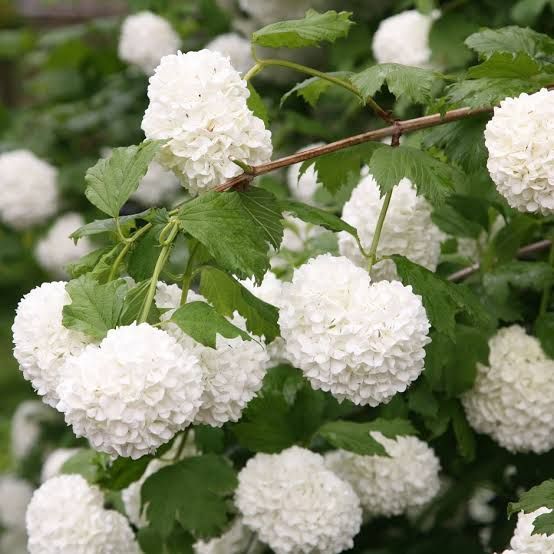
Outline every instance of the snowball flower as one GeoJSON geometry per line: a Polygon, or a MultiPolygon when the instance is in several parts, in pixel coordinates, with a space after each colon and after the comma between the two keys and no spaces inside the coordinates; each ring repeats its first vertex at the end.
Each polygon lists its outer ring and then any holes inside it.
{"type": "Polygon", "coordinates": [[[518,515],[518,520],[516,528],[510,544],[511,549],[503,554],[545,554],[554,552],[554,535],[538,534],[532,534],[534,529],[533,521],[540,515],[553,511],[543,507],[533,512],[528,514],[521,512],[518,515]]]}
{"type": "Polygon", "coordinates": [[[141,550],[136,543],[132,529],[124,516],[115,511],[104,509],[104,498],[98,487],[90,486],[81,475],[63,475],[49,480],[35,492],[27,510],[26,521],[29,538],[28,548],[30,554],[140,554],[141,550]]]}
{"type": "Polygon", "coordinates": [[[229,59],[232,66],[240,73],[246,73],[255,63],[252,57],[250,41],[242,37],[236,33],[225,33],[212,40],[205,48],[211,51],[217,52],[229,59]]]}
{"type": "Polygon", "coordinates": [[[194,550],[195,554],[242,554],[246,552],[249,554],[259,554],[263,549],[262,545],[258,543],[254,548],[251,543],[253,534],[248,528],[244,526],[241,520],[237,518],[229,530],[225,532],[222,536],[206,541],[197,541],[194,545],[194,550]]]}
{"type": "Polygon", "coordinates": [[[12,417],[11,426],[11,451],[15,460],[20,460],[29,455],[40,436],[41,430],[41,422],[52,419],[55,414],[53,410],[40,401],[32,400],[27,400],[19,404],[12,417]]]}
{"type": "Polygon", "coordinates": [[[137,190],[133,193],[132,198],[147,207],[157,206],[170,200],[179,192],[180,188],[179,180],[172,172],[167,170],[156,161],[152,161],[149,165],[147,172],[141,180],[137,190]]]}
{"type": "Polygon", "coordinates": [[[374,406],[388,401],[398,392],[403,392],[421,373],[424,365],[425,347],[430,341],[428,334],[430,325],[420,297],[414,294],[410,286],[403,286],[399,281],[371,283],[368,274],[346,258],[325,254],[313,259],[296,270],[291,283],[284,283],[281,301],[279,322],[286,345],[286,354],[293,364],[302,370],[314,388],[329,391],[340,400],[346,398],[357,404],[374,406]]]}
{"type": "Polygon", "coordinates": [[[176,53],[180,47],[181,41],[179,36],[167,20],[149,11],[141,11],[126,18],[122,25],[118,48],[118,54],[121,60],[139,67],[146,75],[151,75],[162,58],[167,55],[176,53]]]}
{"type": "Polygon", "coordinates": [[[58,171],[48,163],[40,159],[28,150],[17,150],[0,154],[0,219],[7,225],[17,230],[25,229],[45,221],[56,212],[58,205],[58,190],[57,185],[58,171]]]}
{"type": "MultiPolygon", "coordinates": [[[[229,421],[238,421],[245,407],[261,388],[269,360],[269,355],[262,339],[254,336],[252,340],[246,340],[241,337],[229,338],[217,335],[215,348],[204,346],[185,334],[174,323],[167,323],[167,330],[186,348],[190,348],[198,358],[203,374],[204,389],[201,405],[194,422],[219,427],[229,421]]],[[[175,285],[169,286],[163,283],[158,285],[156,305],[161,308],[178,308],[180,301],[181,290],[175,285]]],[[[242,330],[246,330],[245,320],[236,313],[229,321],[242,330]]],[[[203,297],[189,292],[187,301],[206,301],[203,297]]]]}
{"type": "Polygon", "coordinates": [[[246,83],[227,58],[216,52],[203,50],[196,52],[180,53],[164,57],[151,78],[148,90],[150,102],[142,122],[142,127],[147,138],[167,141],[161,148],[158,160],[163,166],[175,172],[192,194],[198,194],[242,173],[242,169],[232,161],[237,160],[254,165],[267,162],[272,155],[271,133],[266,129],[262,120],[252,114],[247,105],[249,93],[246,83]]]}
{"type": "Polygon", "coordinates": [[[518,98],[507,98],[501,102],[500,107],[494,108],[494,115],[487,125],[485,131],[485,143],[489,154],[487,167],[499,193],[505,197],[510,206],[524,212],[538,212],[542,214],[554,214],[554,90],[542,89],[531,95],[523,93],[518,98]]]}
{"type": "Polygon", "coordinates": [[[69,357],[62,369],[62,376],[57,390],[60,400],[57,408],[64,413],[66,422],[72,426],[76,436],[86,436],[95,450],[136,459],[152,452],[190,424],[198,410],[203,389],[202,380],[202,371],[197,358],[192,352],[179,345],[176,340],[164,331],[143,323],[125,326],[110,330],[99,346],[90,345],[80,355],[69,357]]]}
{"type": "Polygon", "coordinates": [[[326,466],[342,479],[350,483],[360,499],[363,510],[367,516],[394,516],[403,514],[412,509],[421,507],[431,501],[439,491],[440,485],[439,473],[440,463],[433,450],[427,443],[413,436],[401,436],[391,439],[377,432],[372,432],[371,436],[382,445],[389,456],[363,456],[342,450],[333,451],[325,455],[326,466]]]}
{"type": "Polygon", "coordinates": [[[554,397],[554,361],[546,357],[537,338],[527,335],[522,327],[515,325],[510,327],[500,329],[490,341],[489,367],[478,363],[476,380],[472,389],[463,395],[462,400],[469,423],[478,432],[487,434],[503,447],[513,452],[525,452],[544,453],[554,448],[554,405],[552,401],[554,397]]]}
{"type": "MultiPolygon", "coordinates": [[[[318,178],[318,173],[314,165],[310,165],[301,176],[300,173],[302,164],[298,163],[289,167],[287,171],[287,182],[291,195],[296,199],[304,203],[316,205],[317,204],[314,200],[314,195],[318,189],[322,186],[318,178]]],[[[323,143],[315,143],[304,148],[299,152],[312,148],[318,147],[323,145],[323,143]]]]}
{"type": "Polygon", "coordinates": [[[372,47],[374,57],[378,63],[393,63],[424,68],[431,68],[431,50],[429,44],[429,34],[433,23],[439,16],[437,9],[430,15],[423,14],[416,10],[408,10],[392,16],[381,21],[378,28],[373,37],[372,47]]]}
{"type": "Polygon", "coordinates": [[[43,483],[54,477],[58,476],[62,473],[62,469],[65,463],[71,458],[80,452],[81,448],[60,448],[51,452],[47,457],[42,467],[41,474],[41,482],[43,483]]]}
{"type": "Polygon", "coordinates": [[[0,526],[6,528],[25,528],[25,512],[33,494],[33,490],[30,484],[23,480],[11,475],[4,475],[0,477],[0,526]]]}
{"type": "MultiPolygon", "coordinates": [[[[404,177],[394,189],[381,234],[377,253],[378,257],[387,255],[398,254],[406,256],[412,261],[427,268],[432,271],[436,269],[440,255],[440,245],[445,236],[431,220],[431,206],[424,197],[418,196],[414,185],[404,177]]],[[[366,174],[354,190],[350,198],[343,207],[342,219],[357,229],[363,248],[369,250],[373,238],[384,199],[380,195],[379,188],[372,174],[366,174]]],[[[367,261],[360,251],[354,237],[342,231],[339,235],[339,252],[361,267],[367,267],[367,261]]],[[[373,266],[371,274],[374,280],[392,280],[398,278],[394,261],[384,260],[373,266]]]]}
{"type": "Polygon", "coordinates": [[[71,303],[71,299],[65,288],[66,282],[49,282],[36,287],[21,299],[17,308],[13,327],[14,355],[18,362],[25,378],[30,382],[39,395],[43,396],[43,401],[55,408],[59,398],[55,390],[59,382],[59,371],[68,356],[80,353],[90,341],[85,334],[64,327],[62,323],[62,314],[63,306],[71,303]]]}
{"type": "Polygon", "coordinates": [[[337,554],[353,547],[353,537],[359,532],[362,516],[359,501],[351,486],[326,468],[322,457],[305,449],[294,446],[278,454],[258,454],[248,462],[239,474],[239,484],[236,492],[235,503],[241,514],[245,525],[257,533],[261,541],[268,544],[276,554],[307,554],[315,552],[323,554],[337,554]]]}
{"type": "Polygon", "coordinates": [[[283,20],[300,19],[304,18],[305,12],[314,6],[314,0],[270,0],[239,0],[239,7],[250,16],[261,23],[271,23],[283,20]]]}
{"type": "Polygon", "coordinates": [[[492,489],[485,486],[480,486],[475,491],[468,501],[468,513],[473,520],[482,524],[492,524],[496,517],[496,509],[489,503],[496,497],[496,493],[492,489]]]}
{"type": "Polygon", "coordinates": [[[57,219],[55,223],[38,243],[36,250],[36,258],[41,267],[55,276],[64,279],[68,277],[66,270],[67,265],[77,260],[88,253],[93,249],[93,245],[88,237],[83,237],[76,243],[70,237],[71,233],[85,224],[84,218],[80,214],[74,213],[67,213],[57,219]]]}

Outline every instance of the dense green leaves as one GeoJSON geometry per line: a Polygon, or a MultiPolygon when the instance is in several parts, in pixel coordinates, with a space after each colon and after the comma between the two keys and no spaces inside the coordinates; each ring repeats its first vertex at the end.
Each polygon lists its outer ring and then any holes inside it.
{"type": "Polygon", "coordinates": [[[383,195],[391,190],[404,178],[408,178],[417,188],[419,193],[427,197],[433,202],[440,202],[452,191],[455,172],[450,166],[439,161],[423,151],[407,146],[392,147],[384,145],[374,153],[369,164],[370,170],[377,182],[383,195]]]}
{"type": "Polygon", "coordinates": [[[411,285],[415,293],[422,296],[424,306],[430,322],[436,330],[453,338],[455,334],[456,316],[462,313],[474,326],[487,328],[491,326],[492,322],[490,317],[485,308],[471,290],[463,285],[459,285],[449,282],[427,269],[412,262],[405,257],[396,255],[392,257],[396,264],[397,270],[404,284],[411,285]]]}
{"type": "Polygon", "coordinates": [[[415,430],[409,421],[398,419],[390,420],[378,419],[371,422],[363,423],[358,423],[340,420],[326,423],[318,430],[318,434],[335,447],[353,452],[362,455],[374,455],[387,456],[385,449],[371,434],[373,432],[378,432],[389,438],[393,438],[400,435],[405,435],[416,434],[415,430]]]}
{"type": "MultiPolygon", "coordinates": [[[[145,300],[147,296],[151,280],[148,279],[139,283],[129,289],[125,296],[119,322],[120,325],[129,325],[139,320],[145,300]]],[[[157,323],[159,320],[160,312],[154,301],[151,305],[146,321],[152,324],[157,323]]]]}
{"type": "Polygon", "coordinates": [[[142,488],[142,502],[146,509],[148,519],[152,528],[166,538],[173,531],[175,519],[186,530],[190,532],[196,537],[208,537],[217,536],[224,528],[228,520],[226,498],[232,494],[237,484],[235,472],[225,459],[209,454],[196,457],[188,458],[178,463],[161,469],[146,480],[142,488]]]}
{"type": "Polygon", "coordinates": [[[109,330],[115,328],[118,322],[122,309],[127,286],[124,280],[118,280],[103,284],[99,284],[88,274],[71,281],[66,285],[66,289],[72,300],[71,304],[64,306],[63,311],[63,325],[67,328],[82,332],[97,340],[104,338],[109,330]]]}
{"type": "Polygon", "coordinates": [[[541,344],[544,351],[549,357],[554,359],[554,313],[550,312],[540,316],[537,319],[535,323],[535,333],[541,344]]]}
{"type": "MultiPolygon", "coordinates": [[[[520,495],[519,501],[510,503],[508,507],[508,514],[511,515],[521,511],[526,513],[530,513],[544,507],[554,510],[554,480],[548,480],[534,487],[520,495]]],[[[534,520],[534,534],[541,533],[549,535],[554,534],[554,518],[550,517],[553,514],[549,513],[540,516],[534,520]]]]}
{"type": "Polygon", "coordinates": [[[154,269],[160,250],[159,238],[163,225],[153,225],[140,239],[135,245],[128,259],[127,268],[128,273],[135,281],[142,281],[150,278],[153,273],[154,269]]]}
{"type": "Polygon", "coordinates": [[[97,164],[88,170],[85,178],[87,183],[86,195],[89,201],[105,213],[113,217],[117,217],[121,208],[133,192],[137,189],[141,179],[145,174],[149,165],[159,148],[160,142],[146,141],[140,145],[114,149],[110,157],[105,159],[100,159],[97,164]]]}
{"type": "Polygon", "coordinates": [[[382,87],[386,83],[389,90],[398,98],[406,99],[412,102],[426,104],[432,100],[432,90],[436,83],[441,80],[435,72],[425,69],[391,63],[385,63],[370,67],[352,77],[351,81],[365,98],[373,97],[382,87]]]}
{"type": "Polygon", "coordinates": [[[233,277],[227,273],[215,267],[204,267],[201,273],[200,292],[215,308],[222,315],[230,317],[236,310],[245,318],[248,330],[256,336],[264,336],[269,343],[280,334],[278,323],[278,309],[262,301],[254,295],[233,277]]]}
{"type": "Polygon", "coordinates": [[[194,339],[204,345],[212,348],[216,348],[216,339],[218,334],[224,337],[229,338],[241,337],[246,340],[250,340],[249,335],[229,322],[226,318],[221,315],[211,306],[203,302],[190,302],[179,308],[175,311],[171,317],[171,321],[177,324],[181,330],[194,339]]]}
{"type": "Polygon", "coordinates": [[[323,42],[335,42],[338,38],[345,37],[348,33],[350,28],[353,23],[350,19],[351,13],[345,12],[328,11],[322,14],[312,10],[308,10],[304,19],[279,22],[271,24],[255,32],[252,36],[252,43],[262,46],[276,48],[284,47],[291,48],[310,46],[316,46],[323,42]]]}
{"type": "Polygon", "coordinates": [[[268,246],[278,247],[282,237],[281,213],[275,198],[270,192],[255,187],[243,192],[209,192],[185,204],[179,212],[179,220],[182,228],[206,247],[209,252],[223,267],[241,278],[254,276],[260,281],[269,267],[268,246]]]}

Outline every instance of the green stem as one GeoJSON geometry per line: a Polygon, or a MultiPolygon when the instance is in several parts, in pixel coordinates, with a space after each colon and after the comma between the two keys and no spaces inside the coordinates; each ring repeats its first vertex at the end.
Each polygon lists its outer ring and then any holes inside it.
{"type": "Polygon", "coordinates": [[[390,203],[392,195],[393,189],[392,189],[386,193],[380,212],[370,248],[368,256],[368,269],[370,272],[377,259],[377,251],[379,242],[385,219],[390,203]]]}
{"type": "Polygon", "coordinates": [[[125,238],[124,242],[125,246],[119,254],[114,262],[109,274],[108,281],[113,280],[117,274],[119,266],[129,251],[133,243],[152,227],[152,223],[149,223],[139,229],[131,238],[125,238]]]}
{"type": "Polygon", "coordinates": [[[178,232],[179,228],[178,222],[173,222],[172,228],[167,238],[162,247],[155,266],[148,290],[141,312],[139,319],[139,323],[146,322],[148,317],[153,300],[155,296],[158,280],[161,273],[166,263],[173,245],[173,242],[178,232]]]}
{"type": "Polygon", "coordinates": [[[187,441],[189,432],[191,427],[187,427],[184,431],[181,437],[181,441],[178,448],[173,460],[173,464],[179,461],[181,457],[187,441]]]}
{"type": "Polygon", "coordinates": [[[263,63],[259,62],[257,62],[243,77],[244,80],[248,82],[251,79],[263,69],[263,63]]]}
{"type": "MultiPolygon", "coordinates": [[[[548,282],[545,286],[543,290],[539,311],[539,318],[545,315],[549,306],[550,299],[551,295],[552,283],[548,282]]],[[[554,236],[553,236],[549,254],[548,263],[554,268],[554,236]]]]}
{"type": "Polygon", "coordinates": [[[182,285],[182,291],[180,303],[181,306],[185,304],[187,300],[188,294],[193,277],[194,257],[196,253],[200,243],[192,238],[189,253],[189,257],[185,271],[183,276],[182,285]]]}

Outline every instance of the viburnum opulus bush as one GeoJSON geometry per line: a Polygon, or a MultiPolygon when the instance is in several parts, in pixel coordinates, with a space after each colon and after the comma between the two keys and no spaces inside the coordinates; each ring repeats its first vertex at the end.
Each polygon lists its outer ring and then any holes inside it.
{"type": "Polygon", "coordinates": [[[20,101],[0,117],[0,286],[6,293],[1,333],[13,339],[13,355],[33,394],[7,376],[5,397],[27,398],[4,409],[1,435],[7,445],[0,478],[0,552],[39,554],[309,554],[554,553],[554,247],[554,46],[551,2],[380,2],[289,1],[177,2],[131,2],[131,15],[39,32],[20,26],[0,33],[0,55],[10,60],[20,101]]]}

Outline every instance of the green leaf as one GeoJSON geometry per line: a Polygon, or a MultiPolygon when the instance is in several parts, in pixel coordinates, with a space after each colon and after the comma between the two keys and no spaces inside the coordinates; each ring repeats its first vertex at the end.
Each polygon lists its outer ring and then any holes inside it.
{"type": "Polygon", "coordinates": [[[248,82],[248,87],[250,95],[247,101],[248,108],[252,111],[254,115],[260,118],[264,123],[267,128],[269,124],[269,114],[267,109],[262,99],[254,87],[251,82],[248,82]]]}
{"type": "Polygon", "coordinates": [[[419,193],[427,197],[433,203],[440,203],[452,191],[455,174],[455,170],[446,164],[439,161],[423,151],[407,146],[392,147],[384,145],[374,153],[369,164],[370,170],[380,188],[382,195],[393,189],[403,178],[408,178],[416,187],[419,193]]]}
{"type": "Polygon", "coordinates": [[[159,224],[149,229],[139,240],[135,242],[127,263],[127,270],[129,275],[136,281],[142,281],[150,278],[153,274],[157,259],[159,255],[160,248],[159,239],[160,233],[164,226],[159,224]]]}
{"type": "Polygon", "coordinates": [[[256,336],[264,336],[268,342],[272,342],[280,333],[278,322],[278,310],[273,306],[259,299],[229,274],[215,267],[204,267],[201,273],[200,292],[215,308],[218,312],[230,318],[236,310],[245,318],[248,330],[256,336]]]}
{"type": "Polygon", "coordinates": [[[527,54],[533,58],[541,58],[550,56],[554,54],[554,40],[548,36],[534,31],[528,28],[523,28],[515,26],[510,26],[498,29],[487,29],[471,35],[467,38],[465,42],[467,46],[476,52],[483,58],[487,58],[498,52],[507,52],[515,54],[522,52],[527,54]]]}
{"type": "Polygon", "coordinates": [[[67,283],[66,289],[73,302],[63,307],[63,325],[67,328],[82,332],[97,340],[103,339],[109,330],[116,327],[120,316],[127,287],[126,281],[120,280],[113,281],[100,285],[90,275],[86,274],[67,283]]]}
{"type": "Polygon", "coordinates": [[[436,330],[454,339],[455,335],[456,316],[461,313],[476,327],[489,328],[493,325],[490,316],[478,298],[470,289],[463,285],[458,285],[445,280],[436,274],[402,256],[397,255],[393,257],[402,282],[407,285],[411,285],[415,293],[422,296],[424,306],[430,322],[436,330]]]}
{"type": "Polygon", "coordinates": [[[195,541],[191,534],[185,531],[178,525],[176,525],[169,536],[165,538],[158,532],[151,527],[143,527],[138,530],[137,537],[141,550],[145,554],[194,554],[195,551],[193,546],[195,541]]]}
{"type": "Polygon", "coordinates": [[[374,96],[382,87],[386,83],[389,90],[396,98],[404,98],[414,103],[429,104],[432,100],[432,91],[434,87],[440,80],[439,75],[430,70],[390,63],[385,63],[372,66],[355,75],[351,79],[352,84],[357,88],[366,99],[374,96]]]}
{"type": "Polygon", "coordinates": [[[499,230],[493,239],[487,256],[498,263],[502,263],[510,261],[513,259],[521,245],[525,243],[529,240],[537,226],[537,221],[531,216],[524,214],[516,214],[511,219],[509,223],[499,230]]]}
{"type": "Polygon", "coordinates": [[[542,68],[540,64],[527,54],[521,52],[514,55],[510,53],[496,52],[485,61],[479,65],[470,67],[467,74],[471,79],[490,78],[528,79],[540,73],[542,68]]]}
{"type": "Polygon", "coordinates": [[[541,344],[544,351],[549,357],[554,359],[554,313],[547,313],[538,317],[535,324],[535,333],[541,344]]]}
{"type": "Polygon", "coordinates": [[[231,496],[238,483],[234,469],[224,458],[209,454],[196,457],[188,458],[176,464],[162,468],[147,479],[142,488],[142,502],[146,509],[150,527],[165,537],[169,536],[174,526],[175,519],[188,531],[198,538],[207,538],[216,536],[223,531],[228,520],[226,499],[231,496]]]}
{"type": "MultiPolygon", "coordinates": [[[[518,502],[509,503],[508,508],[508,515],[510,516],[521,511],[525,513],[531,513],[543,507],[554,510],[554,480],[551,479],[543,482],[539,485],[532,488],[528,491],[521,494],[518,502]]],[[[545,534],[549,536],[554,534],[554,518],[551,517],[553,512],[541,515],[534,519],[534,529],[533,534],[545,534]]]]}
{"type": "Polygon", "coordinates": [[[248,334],[232,324],[227,319],[221,315],[211,306],[203,302],[192,302],[184,305],[177,309],[172,315],[171,320],[179,326],[181,330],[198,342],[204,345],[212,348],[216,348],[216,339],[218,334],[224,337],[229,338],[241,337],[245,340],[251,340],[248,334]]]}
{"type": "Polygon", "coordinates": [[[144,456],[136,460],[121,457],[117,458],[111,463],[104,470],[100,472],[96,482],[103,488],[113,491],[120,491],[126,488],[133,483],[139,480],[145,472],[148,465],[154,458],[154,456],[144,456]]]}
{"type": "Polygon", "coordinates": [[[385,449],[379,442],[370,435],[371,432],[379,432],[389,438],[394,438],[400,435],[407,435],[416,434],[415,430],[409,421],[400,419],[389,420],[381,419],[377,419],[371,422],[359,423],[338,420],[326,423],[318,430],[318,434],[335,447],[353,452],[362,455],[372,455],[387,456],[385,449]]]}
{"type": "Polygon", "coordinates": [[[433,418],[437,416],[439,408],[439,404],[430,387],[424,380],[418,380],[408,391],[408,405],[411,410],[427,418],[433,418]]]}
{"type": "Polygon", "coordinates": [[[451,411],[452,425],[456,439],[459,453],[468,463],[475,459],[476,451],[476,442],[475,435],[467,420],[463,409],[459,402],[452,402],[451,411]]]}
{"type": "Polygon", "coordinates": [[[81,449],[64,463],[61,470],[62,474],[78,474],[85,478],[89,483],[93,484],[97,483],[104,466],[108,463],[108,459],[107,455],[95,451],[91,449],[81,449]]]}
{"type": "Polygon", "coordinates": [[[550,512],[548,513],[542,514],[535,518],[533,522],[534,526],[533,534],[544,534],[548,536],[554,535],[554,512],[550,512]]]}
{"type": "Polygon", "coordinates": [[[117,217],[121,208],[137,188],[149,165],[160,147],[160,141],[146,141],[137,146],[136,145],[124,148],[115,148],[109,158],[99,160],[96,165],[88,170],[85,177],[87,184],[85,194],[90,202],[105,213],[113,217],[117,217]]]}
{"type": "Polygon", "coordinates": [[[66,269],[73,279],[92,271],[96,267],[103,257],[111,253],[119,247],[106,246],[92,251],[87,254],[75,262],[68,264],[66,269]]]}
{"type": "Polygon", "coordinates": [[[205,246],[209,252],[224,268],[242,278],[254,276],[260,282],[269,267],[269,246],[279,246],[282,236],[281,214],[275,197],[269,192],[262,189],[251,188],[245,192],[208,192],[185,204],[179,213],[181,227],[205,246]]]}
{"type": "MultiPolygon", "coordinates": [[[[281,108],[287,100],[291,96],[295,93],[306,101],[310,106],[315,107],[317,104],[322,94],[334,85],[330,81],[317,77],[311,77],[297,84],[290,90],[284,94],[280,103],[281,108]]],[[[342,79],[347,80],[351,77],[352,72],[340,71],[338,72],[331,72],[327,73],[329,76],[342,79]]]]}
{"type": "Polygon", "coordinates": [[[134,226],[137,219],[143,219],[151,215],[155,210],[150,209],[136,214],[114,218],[99,220],[95,220],[79,228],[70,235],[75,241],[86,236],[92,236],[105,233],[115,233],[117,229],[117,224],[118,220],[123,233],[134,227],[134,226]]]}
{"type": "MultiPolygon", "coordinates": [[[[129,325],[139,320],[142,309],[147,296],[150,284],[150,278],[137,284],[129,290],[125,296],[122,311],[119,320],[119,325],[129,325]]],[[[152,325],[160,321],[160,312],[153,301],[146,321],[152,325]]]]}
{"type": "Polygon", "coordinates": [[[194,439],[195,445],[199,452],[206,454],[208,453],[223,454],[225,447],[225,434],[223,430],[224,429],[212,427],[207,425],[195,425],[194,430],[194,439]]]}
{"type": "Polygon", "coordinates": [[[264,379],[263,387],[256,397],[249,403],[239,423],[231,427],[241,446],[256,452],[276,453],[295,444],[307,443],[321,424],[324,416],[325,396],[322,391],[314,391],[298,369],[283,365],[270,369],[264,379]]]}
{"type": "Polygon", "coordinates": [[[354,23],[350,20],[351,12],[344,12],[328,11],[322,14],[312,10],[308,10],[304,19],[284,21],[271,24],[253,33],[252,38],[253,44],[274,48],[284,47],[289,48],[296,48],[308,46],[316,46],[323,42],[334,42],[339,38],[345,37],[354,23]]]}

